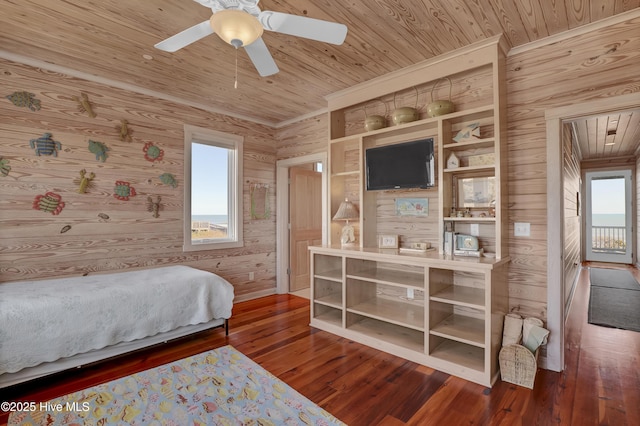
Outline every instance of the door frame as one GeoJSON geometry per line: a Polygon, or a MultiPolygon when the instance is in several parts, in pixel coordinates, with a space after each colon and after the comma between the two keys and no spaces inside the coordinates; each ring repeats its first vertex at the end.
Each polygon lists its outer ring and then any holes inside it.
{"type": "Polygon", "coordinates": [[[563,268],[563,248],[562,237],[564,233],[563,219],[564,203],[564,190],[562,146],[562,128],[563,122],[586,116],[607,114],[612,112],[633,109],[640,107],[640,100],[636,92],[617,96],[581,103],[572,104],[561,107],[545,110],[547,149],[547,303],[547,327],[550,331],[547,349],[547,356],[542,367],[554,371],[562,371],[564,367],[564,324],[566,317],[566,309],[564,301],[565,287],[563,268]]]}
{"type": "Polygon", "coordinates": [[[633,210],[634,199],[633,192],[633,170],[626,168],[627,169],[597,170],[587,170],[584,172],[585,180],[585,219],[584,230],[585,234],[584,243],[584,259],[588,261],[597,261],[629,264],[633,263],[634,244],[633,231],[633,210]],[[592,220],[592,212],[591,207],[592,203],[591,184],[592,181],[602,177],[607,178],[612,177],[623,178],[625,181],[625,217],[626,251],[625,255],[615,254],[592,253],[593,240],[589,234],[591,232],[592,220]]]}
{"type": "Polygon", "coordinates": [[[289,265],[290,255],[289,242],[290,244],[289,225],[289,168],[295,166],[312,163],[322,163],[322,243],[326,244],[328,240],[327,217],[327,191],[328,185],[327,162],[327,152],[313,154],[276,161],[276,213],[277,217],[276,222],[276,294],[285,294],[289,292],[289,276],[287,272],[289,265]]]}

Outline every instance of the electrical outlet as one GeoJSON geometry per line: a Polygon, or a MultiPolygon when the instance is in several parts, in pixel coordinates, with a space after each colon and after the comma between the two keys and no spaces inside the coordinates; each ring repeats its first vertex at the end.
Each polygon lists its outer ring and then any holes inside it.
{"type": "Polygon", "coordinates": [[[255,276],[254,272],[249,272],[249,281],[253,281],[255,280],[255,276]]]}
{"type": "Polygon", "coordinates": [[[530,223],[515,222],[514,225],[514,236],[530,237],[530,223]]]}
{"type": "Polygon", "coordinates": [[[470,224],[470,234],[473,236],[479,236],[479,224],[470,224]]]}
{"type": "Polygon", "coordinates": [[[407,298],[410,299],[414,299],[414,289],[410,288],[407,288],[407,298]]]}

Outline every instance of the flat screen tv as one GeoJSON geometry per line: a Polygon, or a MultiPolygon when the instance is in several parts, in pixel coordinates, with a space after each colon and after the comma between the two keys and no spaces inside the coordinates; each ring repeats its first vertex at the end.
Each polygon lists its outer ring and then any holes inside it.
{"type": "Polygon", "coordinates": [[[419,140],[372,148],[365,150],[366,174],[366,190],[383,190],[407,188],[426,188],[433,187],[435,183],[434,140],[433,138],[419,140]]]}

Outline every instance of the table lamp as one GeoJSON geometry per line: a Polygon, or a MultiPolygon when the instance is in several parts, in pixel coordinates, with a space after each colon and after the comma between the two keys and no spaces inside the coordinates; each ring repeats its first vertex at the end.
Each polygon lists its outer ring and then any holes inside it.
{"type": "Polygon", "coordinates": [[[337,212],[333,218],[334,221],[342,220],[346,221],[346,225],[342,228],[341,237],[341,244],[343,245],[352,244],[356,242],[353,225],[352,227],[349,223],[349,220],[355,220],[359,219],[359,213],[357,207],[351,202],[346,199],[340,205],[337,212]]]}

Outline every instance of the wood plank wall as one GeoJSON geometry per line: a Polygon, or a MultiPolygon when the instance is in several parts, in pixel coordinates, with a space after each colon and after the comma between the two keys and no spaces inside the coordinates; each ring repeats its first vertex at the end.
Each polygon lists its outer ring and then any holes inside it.
{"type": "MultiPolygon", "coordinates": [[[[508,127],[509,235],[510,253],[511,259],[509,277],[510,309],[527,316],[535,316],[547,321],[547,208],[546,175],[547,170],[545,109],[640,91],[638,82],[637,65],[640,61],[640,21],[636,19],[510,56],[507,61],[508,99],[508,127]],[[513,237],[513,222],[531,222],[531,237],[513,237]]],[[[309,120],[286,127],[286,135],[305,135],[298,138],[278,141],[278,158],[290,157],[326,148],[328,133],[325,118],[315,121],[309,120]],[[300,153],[296,152],[296,143],[301,147],[300,153]]],[[[430,200],[430,210],[435,207],[436,200],[430,200]]],[[[636,166],[640,174],[640,161],[636,166]]],[[[571,249],[573,259],[576,251],[571,249]]],[[[574,264],[571,259],[565,261],[574,264]]]]}
{"type": "Polygon", "coordinates": [[[251,220],[249,216],[251,182],[270,185],[269,200],[271,211],[275,212],[275,173],[276,149],[274,129],[158,99],[7,61],[0,61],[0,85],[2,92],[0,107],[0,157],[8,160],[11,171],[0,180],[0,282],[32,279],[178,264],[184,264],[218,273],[233,284],[240,299],[251,294],[275,292],[275,213],[268,220],[251,220]],[[244,247],[236,249],[189,252],[182,252],[183,206],[183,124],[188,124],[244,136],[244,247]],[[35,197],[50,191],[59,194],[66,205],[58,216],[32,209],[35,197]],[[48,131],[62,145],[57,157],[37,155],[29,145],[30,140],[41,136],[48,131]],[[43,106],[39,112],[17,107],[3,97],[13,92],[24,90],[34,93],[43,106]],[[116,180],[128,181],[138,194],[128,201],[116,200],[113,195],[116,180]],[[98,117],[92,118],[78,110],[71,96],[79,96],[81,92],[87,93],[98,117]],[[88,139],[104,142],[110,149],[106,162],[99,162],[88,149],[88,139]],[[164,159],[153,163],[146,160],[142,148],[146,142],[152,142],[164,151],[164,159]],[[82,168],[96,175],[86,195],[77,193],[79,173],[82,168]],[[128,120],[133,138],[132,142],[120,142],[116,128],[122,118],[128,120]],[[159,218],[154,218],[147,210],[148,195],[162,197],[159,218]],[[175,189],[161,183],[159,175],[166,172],[174,174],[179,182],[175,189]],[[255,280],[249,281],[249,272],[254,272],[255,280]],[[61,233],[64,226],[72,226],[67,232],[61,233]],[[109,219],[99,218],[100,213],[108,215],[109,219]]]}
{"type": "Polygon", "coordinates": [[[574,148],[576,143],[573,139],[570,124],[563,124],[563,173],[564,195],[564,234],[563,238],[564,254],[564,277],[565,283],[564,304],[568,304],[579,271],[582,258],[581,246],[582,224],[582,216],[579,212],[582,206],[580,159],[578,153],[574,148]]]}

